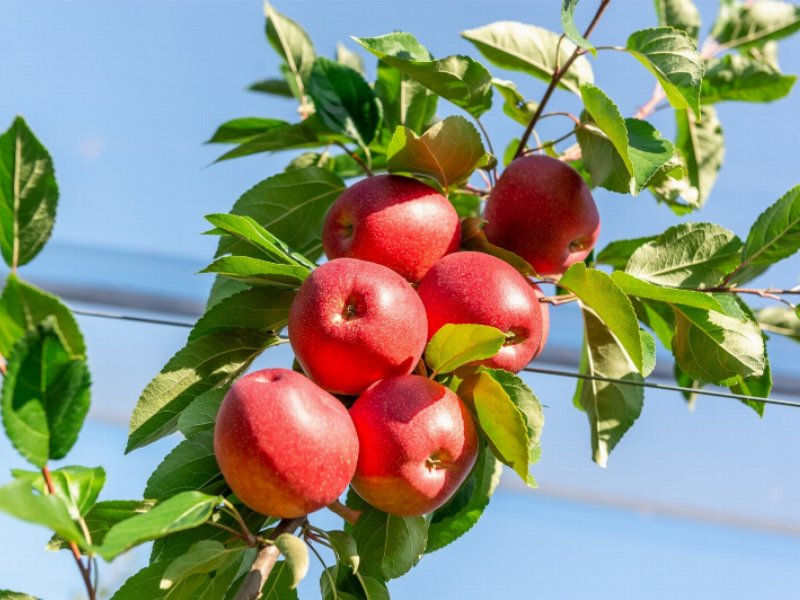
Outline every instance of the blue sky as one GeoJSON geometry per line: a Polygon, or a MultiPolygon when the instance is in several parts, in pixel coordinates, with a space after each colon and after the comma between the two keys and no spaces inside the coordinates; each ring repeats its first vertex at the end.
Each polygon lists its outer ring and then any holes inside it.
{"type": "MultiPolygon", "coordinates": [[[[203,237],[204,214],[227,210],[242,192],[288,163],[290,155],[262,155],[209,166],[222,149],[201,144],[223,120],[246,115],[295,119],[292,103],[244,91],[249,83],[277,73],[278,59],[264,41],[261,2],[0,1],[0,53],[4,58],[0,88],[0,126],[21,112],[54,156],[62,196],[53,242],[29,272],[54,280],[184,294],[201,300],[208,280],[191,274],[209,261],[214,241],[203,237]]],[[[561,490],[677,505],[797,524],[800,489],[794,457],[800,455],[800,415],[788,409],[770,409],[762,422],[738,403],[704,400],[692,416],[674,394],[648,394],[644,414],[602,472],[589,461],[585,416],[570,407],[573,383],[536,376],[527,379],[548,407],[543,461],[535,471],[544,493],[501,492],[485,520],[462,543],[427,558],[412,575],[393,586],[394,598],[678,598],[795,598],[800,585],[799,538],[567,502],[545,494],[561,490]]],[[[142,387],[183,342],[185,331],[83,319],[94,377],[94,418],[70,461],[106,465],[112,475],[104,498],[135,497],[172,440],[123,458],[124,420],[142,387]]],[[[365,2],[283,0],[274,4],[307,27],[320,53],[329,53],[350,35],[371,36],[399,29],[413,32],[437,56],[474,51],[458,32],[504,18],[559,29],[558,1],[480,2],[445,1],[365,2]]],[[[798,161],[794,146],[800,132],[797,90],[789,97],[770,106],[727,104],[718,109],[728,142],[725,166],[707,208],[688,219],[718,222],[743,236],[760,211],[798,182],[798,161]]],[[[0,517],[0,586],[19,587],[48,599],[74,598],[76,577],[67,555],[40,554],[45,533],[0,517]]],[[[599,190],[596,196],[603,220],[602,244],[612,239],[651,234],[681,220],[646,194],[636,199],[599,190]]],[[[652,77],[630,57],[611,53],[595,63],[596,81],[629,115],[650,96],[652,77]]],[[[656,24],[650,0],[614,0],[595,37],[596,44],[622,44],[631,30],[656,24]]],[[[497,107],[484,119],[497,149],[521,131],[497,107]]],[[[800,258],[794,257],[763,278],[766,284],[797,285],[800,258]]],[[[554,338],[578,342],[574,314],[567,307],[555,317],[554,338]]],[[[800,37],[781,44],[781,62],[785,72],[800,73],[800,37]]],[[[786,371],[796,372],[797,347],[785,342],[773,347],[773,355],[786,371]]],[[[538,100],[543,83],[514,73],[525,95],[538,100]]],[[[4,441],[0,443],[0,466],[24,466],[4,441]]],[[[577,110],[575,99],[559,91],[550,107],[577,110]]],[[[544,137],[560,135],[566,125],[550,118],[541,129],[544,137]]],[[[672,134],[671,118],[666,110],[653,121],[667,136],[672,134]]],[[[717,2],[699,2],[706,25],[712,22],[717,2]]],[[[283,350],[264,358],[264,364],[287,364],[283,350]]],[[[578,20],[583,23],[594,0],[582,0],[578,20]]],[[[111,576],[133,566],[122,562],[104,570],[111,576]]],[[[456,111],[442,102],[440,115],[456,111]]]]}

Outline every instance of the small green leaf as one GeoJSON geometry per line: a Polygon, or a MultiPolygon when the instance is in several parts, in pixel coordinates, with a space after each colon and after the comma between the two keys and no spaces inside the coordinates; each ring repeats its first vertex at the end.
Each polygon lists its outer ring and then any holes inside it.
{"type": "Polygon", "coordinates": [[[54,317],[63,340],[70,353],[76,357],[83,357],[86,352],[85,344],[77,323],[69,309],[55,296],[22,280],[16,274],[8,274],[0,301],[0,322],[4,323],[0,330],[0,354],[7,357],[16,343],[28,332],[35,331],[37,326],[49,316],[54,317]]]}
{"type": "MultiPolygon", "coordinates": [[[[71,517],[76,520],[87,514],[94,504],[105,483],[106,477],[103,467],[90,468],[78,466],[68,466],[50,471],[51,480],[55,490],[55,495],[63,500],[71,517]]],[[[40,494],[48,493],[44,477],[40,471],[23,471],[14,469],[11,474],[15,479],[27,481],[40,494]]]]}
{"type": "Polygon", "coordinates": [[[658,15],[659,25],[663,26],[672,27],[685,32],[696,41],[702,24],[700,13],[693,0],[655,0],[655,7],[658,15]]]}
{"type": "Polygon", "coordinates": [[[0,600],[39,600],[32,596],[19,592],[15,592],[8,590],[0,590],[0,600]]]}
{"type": "Polygon", "coordinates": [[[708,310],[722,312],[722,308],[715,298],[705,293],[688,290],[684,290],[656,285],[640,279],[622,271],[618,271],[611,274],[611,278],[627,295],[639,298],[664,302],[708,310]]]}
{"type": "Polygon", "coordinates": [[[211,573],[223,566],[233,555],[242,555],[247,551],[246,547],[226,548],[221,542],[210,540],[203,540],[193,545],[187,553],[171,561],[163,573],[160,583],[160,589],[165,590],[172,588],[177,584],[193,575],[211,573]]]}
{"type": "Polygon", "coordinates": [[[147,512],[117,523],[107,533],[101,546],[96,549],[98,554],[109,561],[129,549],[144,542],[161,538],[172,533],[196,527],[203,524],[211,515],[215,506],[221,503],[222,499],[216,496],[211,496],[194,491],[188,491],[177,495],[157,505],[147,512]]]}
{"type": "Polygon", "coordinates": [[[434,374],[444,374],[452,372],[469,363],[490,358],[499,351],[507,340],[505,333],[496,328],[488,326],[475,324],[446,324],[435,333],[428,344],[425,351],[425,361],[434,374]]]}
{"type": "Polygon", "coordinates": [[[643,365],[643,368],[641,372],[642,376],[646,378],[652,373],[656,365],[656,347],[654,338],[648,331],[641,329],[640,333],[642,341],[643,365]]]}
{"type": "Polygon", "coordinates": [[[178,420],[177,426],[179,431],[187,437],[192,436],[200,432],[214,429],[217,414],[224,398],[229,388],[215,388],[197,397],[187,408],[183,410],[178,420]]]}
{"type": "Polygon", "coordinates": [[[313,45],[308,35],[299,24],[272,8],[270,4],[265,2],[264,9],[267,20],[266,34],[269,42],[274,49],[285,61],[289,71],[295,80],[295,85],[302,93],[303,85],[307,80],[311,72],[315,58],[315,53],[313,45]]]}
{"type": "Polygon", "coordinates": [[[294,95],[292,88],[285,79],[266,79],[255,82],[248,87],[249,90],[282,97],[292,98],[294,95]]]}
{"type": "Polygon", "coordinates": [[[702,203],[698,189],[690,183],[688,176],[688,166],[681,152],[676,149],[675,155],[652,177],[647,186],[658,202],[665,203],[676,215],[683,215],[691,212],[701,207],[702,203]]]}
{"type": "Polygon", "coordinates": [[[669,304],[662,302],[646,300],[639,300],[633,296],[632,301],[638,317],[642,323],[649,327],[666,349],[671,349],[675,326],[675,316],[673,311],[669,304]]]}
{"type": "Polygon", "coordinates": [[[389,593],[384,583],[378,579],[351,572],[347,569],[344,569],[337,565],[323,570],[320,581],[322,600],[389,600],[389,593]]]}
{"type": "Polygon", "coordinates": [[[724,159],[725,147],[722,127],[712,106],[703,106],[701,112],[701,119],[697,119],[693,114],[687,111],[676,111],[676,132],[675,145],[685,161],[687,169],[686,178],[691,187],[697,189],[697,197],[694,203],[698,208],[708,199],[724,159]]]}
{"type": "Polygon", "coordinates": [[[647,243],[655,240],[657,236],[649,236],[645,237],[614,241],[610,243],[596,255],[595,259],[597,263],[609,265],[617,269],[624,269],[635,250],[647,243]]]}
{"type": "Polygon", "coordinates": [[[374,38],[352,38],[357,42],[388,65],[396,68],[405,75],[416,81],[441,97],[447,99],[476,117],[487,111],[491,106],[491,75],[483,65],[466,56],[451,56],[437,60],[416,60],[409,57],[414,55],[406,50],[407,46],[417,49],[422,45],[410,34],[401,31],[374,38]]]}
{"type": "Polygon", "coordinates": [[[366,72],[362,57],[357,53],[349,49],[343,44],[337,42],[336,49],[336,59],[338,63],[351,68],[360,74],[365,76],[366,72]]]}
{"type": "Polygon", "coordinates": [[[448,199],[454,207],[457,213],[460,218],[475,218],[479,216],[481,209],[481,197],[471,192],[460,192],[456,191],[448,194],[448,199]]]}
{"type": "Polygon", "coordinates": [[[214,452],[213,431],[203,431],[179,443],[164,459],[150,476],[143,494],[146,499],[164,500],[185,491],[197,490],[207,494],[217,495],[225,492],[227,485],[220,471],[214,452]]]}
{"type": "Polygon", "coordinates": [[[427,536],[427,524],[424,516],[406,517],[391,515],[368,506],[364,509],[355,526],[353,531],[362,561],[359,570],[361,574],[384,581],[402,576],[418,563],[425,551],[427,536]]]}
{"type": "Polygon", "coordinates": [[[576,45],[591,52],[593,56],[597,57],[597,52],[595,48],[578,30],[574,18],[574,14],[579,0],[563,0],[561,15],[562,27],[567,38],[576,45]]]}
{"type": "Polygon", "coordinates": [[[604,272],[594,269],[588,269],[584,263],[576,263],[566,271],[559,282],[559,286],[569,290],[575,294],[585,306],[591,308],[617,338],[636,367],[641,371],[643,367],[642,344],[638,321],[631,302],[621,288],[604,272]]]}
{"type": "Polygon", "coordinates": [[[58,190],[52,160],[46,149],[35,136],[22,117],[17,116],[7,131],[0,136],[0,250],[7,265],[13,269],[28,263],[38,254],[49,238],[55,221],[58,190]]]}
{"type": "Polygon", "coordinates": [[[789,94],[797,78],[793,75],[784,75],[775,67],[765,62],[754,60],[743,55],[728,54],[719,59],[707,60],[705,73],[702,84],[701,100],[705,105],[725,101],[770,102],[783,98],[789,94]]]}
{"type": "Polygon", "coordinates": [[[212,389],[225,386],[241,375],[261,352],[276,341],[274,336],[242,329],[229,329],[206,335],[190,342],[173,357],[148,385],[142,393],[131,417],[126,453],[151,443],[175,431],[180,412],[200,395],[212,389]]]}
{"type": "Polygon", "coordinates": [[[205,314],[199,319],[189,335],[190,342],[210,334],[233,328],[240,328],[263,333],[267,335],[276,335],[287,325],[289,309],[295,296],[294,291],[260,287],[239,292],[225,298],[207,310],[205,314]]]}
{"type": "MultiPolygon", "coordinates": [[[[384,114],[384,125],[388,133],[401,126],[407,127],[416,133],[422,133],[434,119],[438,100],[438,96],[424,86],[396,68],[388,65],[382,61],[378,61],[377,76],[375,91],[382,105],[384,114]]],[[[409,58],[422,62],[434,60],[429,52],[420,45],[421,50],[409,58]]]]}
{"type": "Polygon", "coordinates": [[[727,273],[731,272],[739,262],[741,242],[732,232],[717,225],[705,223],[687,223],[669,228],[654,241],[645,244],[634,252],[626,268],[627,273],[645,281],[659,285],[678,287],[706,287],[718,285],[727,273]]]}
{"type": "Polygon", "coordinates": [[[759,266],[768,266],[780,261],[796,253],[800,248],[800,185],[794,187],[761,214],[752,227],[749,233],[742,252],[742,265],[759,266]]]}
{"type": "Polygon", "coordinates": [[[244,117],[231,120],[221,125],[207,143],[243,143],[248,141],[258,135],[289,125],[287,122],[281,120],[252,117],[244,117]]]}
{"type": "MultiPolygon", "coordinates": [[[[117,523],[148,511],[154,505],[154,501],[142,500],[118,500],[99,502],[93,505],[85,515],[84,519],[93,545],[101,545],[108,530],[117,523]]],[[[57,534],[49,541],[47,548],[53,550],[60,550],[68,547],[67,542],[57,534]]]]}
{"type": "MultiPolygon", "coordinates": [[[[559,46],[559,34],[536,26],[510,21],[501,21],[483,27],[462,32],[461,36],[473,43],[488,60],[497,66],[509,70],[520,71],[549,82],[558,65],[563,65],[569,59],[576,47],[571,41],[561,41],[558,57],[555,52],[559,46]]],[[[578,57],[559,82],[560,87],[579,94],[582,83],[591,83],[594,79],[591,65],[585,57],[578,57]]]]}
{"type": "Polygon", "coordinates": [[[469,178],[476,168],[482,164],[487,156],[480,135],[474,126],[461,116],[450,116],[428,129],[422,136],[417,136],[411,129],[398,126],[387,149],[387,165],[390,172],[408,173],[436,179],[447,193],[469,178]]]}
{"type": "Polygon", "coordinates": [[[787,307],[769,307],[757,311],[757,318],[763,330],[785,336],[800,342],[800,316],[797,311],[787,307]]]}
{"type": "MultiPolygon", "coordinates": [[[[515,83],[511,81],[493,78],[491,83],[504,98],[503,112],[518,123],[526,126],[532,118],[537,106],[536,102],[526,100],[522,94],[517,88],[515,83]]],[[[518,145],[519,139],[514,146],[515,151],[518,145]]]]}
{"type": "Polygon", "coordinates": [[[59,496],[46,495],[36,492],[29,482],[24,480],[17,480],[0,487],[0,511],[20,520],[43,526],[53,531],[64,539],[75,542],[83,548],[87,545],[84,537],[71,517],[64,501],[59,496]]]}
{"type": "Polygon", "coordinates": [[[663,88],[671,105],[677,109],[691,109],[700,119],[700,91],[703,72],[703,61],[697,50],[696,43],[686,32],[670,27],[656,27],[635,32],[628,38],[626,49],[654,75],[663,88]]]}
{"type": "Polygon", "coordinates": [[[800,29],[800,7],[787,2],[772,0],[765,0],[743,3],[735,0],[726,2],[720,6],[720,14],[711,33],[712,37],[727,48],[748,48],[762,45],[767,41],[785,38],[800,29]]]}
{"type": "Polygon", "coordinates": [[[603,321],[590,309],[584,306],[582,310],[584,319],[584,345],[580,367],[580,373],[588,376],[622,380],[618,382],[594,380],[578,380],[575,396],[575,404],[587,414],[591,431],[592,458],[599,466],[606,468],[610,453],[639,416],[643,407],[644,392],[642,387],[625,383],[637,384],[642,382],[643,378],[625,350],[603,321]]]}
{"type": "Polygon", "coordinates": [[[360,560],[355,539],[353,536],[346,532],[338,530],[327,531],[328,539],[337,558],[340,563],[348,565],[355,574],[358,570],[360,560]]]}
{"type": "Polygon", "coordinates": [[[426,553],[430,553],[451,543],[462,536],[476,524],[485,510],[500,480],[503,465],[488,451],[483,446],[472,472],[452,498],[442,507],[433,512],[429,526],[426,553]]]}
{"type": "Polygon", "coordinates": [[[283,533],[276,538],[274,542],[275,545],[284,557],[286,563],[292,574],[292,581],[289,589],[295,589],[306,575],[309,567],[309,561],[308,550],[305,542],[296,536],[288,533],[283,533]]]}
{"type": "Polygon", "coordinates": [[[7,369],[2,388],[2,417],[7,436],[15,448],[30,462],[41,469],[51,459],[64,458],[76,441],[89,407],[90,376],[85,360],[73,357],[65,346],[54,320],[51,316],[34,331],[30,332],[15,345],[8,359],[7,369]]]}
{"type": "Polygon", "coordinates": [[[349,67],[335,62],[323,57],[318,57],[314,63],[308,83],[308,92],[313,100],[317,113],[328,127],[334,131],[342,133],[356,140],[360,146],[365,147],[373,140],[382,119],[381,106],[372,90],[359,72],[349,67]]]}
{"type": "Polygon", "coordinates": [[[299,287],[310,273],[309,269],[303,266],[280,264],[246,256],[226,256],[217,259],[212,263],[200,271],[200,273],[213,273],[233,279],[251,285],[258,286],[281,287],[295,289],[299,287]]]}

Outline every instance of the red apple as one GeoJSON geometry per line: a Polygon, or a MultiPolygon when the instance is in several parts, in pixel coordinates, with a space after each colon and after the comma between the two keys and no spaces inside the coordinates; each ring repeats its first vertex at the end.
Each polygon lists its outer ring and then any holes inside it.
{"type": "Polygon", "coordinates": [[[444,324],[480,324],[496,327],[510,336],[507,342],[495,356],[483,362],[487,366],[518,372],[530,362],[542,344],[542,310],[534,289],[518,271],[501,259],[479,252],[459,252],[444,257],[432,268],[419,284],[417,291],[427,312],[429,340],[444,324]]]}
{"type": "Polygon", "coordinates": [[[355,184],[340,195],[329,211],[323,230],[323,245],[328,258],[351,257],[378,263],[395,271],[410,281],[417,282],[438,259],[458,248],[461,235],[459,218],[452,204],[434,189],[414,179],[393,175],[382,175],[367,178],[355,184]]]}
{"type": "Polygon", "coordinates": [[[514,160],[505,170],[490,195],[484,211],[485,232],[489,242],[518,254],[534,267],[539,274],[549,276],[562,274],[569,266],[586,258],[596,243],[600,229],[600,220],[597,208],[589,189],[579,174],[564,162],[544,155],[531,155],[514,160]]]}
{"type": "Polygon", "coordinates": [[[392,514],[408,516],[428,513],[443,505],[457,490],[468,475],[475,462],[478,450],[478,434],[471,415],[455,393],[437,382],[413,374],[382,380],[364,392],[349,410],[359,438],[360,450],[352,487],[365,500],[376,508],[392,514]]]}
{"type": "Polygon", "coordinates": [[[381,265],[356,259],[343,258],[332,260],[313,271],[302,285],[290,309],[288,327],[289,337],[297,359],[308,376],[319,385],[333,393],[356,395],[375,382],[386,377],[411,373],[418,362],[426,344],[427,323],[424,306],[409,283],[396,273],[381,265]]]}
{"type": "MultiPolygon", "coordinates": [[[[549,304],[540,302],[539,307],[540,305],[542,320],[542,334],[539,346],[534,354],[533,358],[538,357],[543,351],[548,339],[550,327],[549,304]]],[[[546,296],[539,286],[535,284],[531,284],[531,285],[538,300],[546,296]]]]}
{"type": "Polygon", "coordinates": [[[358,439],[347,409],[335,398],[302,375],[286,369],[266,369],[244,376],[235,383],[225,397],[217,417],[214,435],[215,454],[223,475],[236,496],[252,509],[263,514],[284,518],[295,518],[317,510],[336,500],[346,488],[354,474],[358,453],[358,439]]]}

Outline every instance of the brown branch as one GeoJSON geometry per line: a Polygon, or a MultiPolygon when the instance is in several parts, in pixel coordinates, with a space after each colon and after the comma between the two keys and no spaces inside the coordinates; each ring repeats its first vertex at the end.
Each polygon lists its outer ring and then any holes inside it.
{"type": "Polygon", "coordinates": [[[373,176],[374,174],[367,164],[356,153],[349,150],[346,145],[340,142],[335,142],[335,144],[343,150],[360,166],[367,176],[373,176]]]}
{"type": "MultiPolygon", "coordinates": [[[[543,96],[521,138],[514,157],[515,159],[521,156],[533,131],[535,126],[542,115],[545,107],[560,81],[564,76],[578,57],[581,56],[580,47],[576,46],[575,50],[562,66],[556,68],[553,73],[551,80],[543,96]]],[[[591,35],[611,0],[602,0],[595,15],[583,36],[586,40],[591,35]]]]}
{"type": "MultiPolygon", "coordinates": [[[[257,600],[261,595],[261,591],[279,557],[280,553],[276,546],[269,544],[263,547],[259,552],[253,565],[244,580],[234,600],[257,600]]],[[[303,524],[305,517],[281,520],[267,539],[273,540],[284,533],[291,533],[303,524]]]]}
{"type": "MultiPolygon", "coordinates": [[[[74,541],[69,541],[68,543],[76,564],[79,569],[86,588],[89,600],[96,600],[96,591],[93,585],[91,573],[87,565],[83,562],[81,553],[77,545],[74,541]]],[[[51,496],[56,494],[55,488],[49,468],[45,465],[41,470],[48,492],[51,496]]]]}
{"type": "Polygon", "coordinates": [[[349,507],[348,507],[337,500],[326,507],[332,512],[339,516],[351,525],[355,525],[363,512],[349,507]]]}

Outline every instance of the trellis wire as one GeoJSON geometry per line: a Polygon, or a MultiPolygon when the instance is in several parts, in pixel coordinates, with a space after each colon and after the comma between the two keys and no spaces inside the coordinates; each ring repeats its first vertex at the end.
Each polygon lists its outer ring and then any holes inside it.
{"type": "MultiPolygon", "coordinates": [[[[523,371],[540,374],[577,379],[619,384],[637,387],[677,392],[744,401],[749,401],[795,408],[800,408],[800,402],[774,398],[764,398],[675,385],[661,384],[643,381],[636,381],[612,378],[595,375],[590,375],[554,369],[527,366],[523,371]]],[[[185,328],[193,328],[194,324],[189,322],[160,319],[113,313],[75,309],[71,309],[74,314],[91,317],[185,328]]]]}

